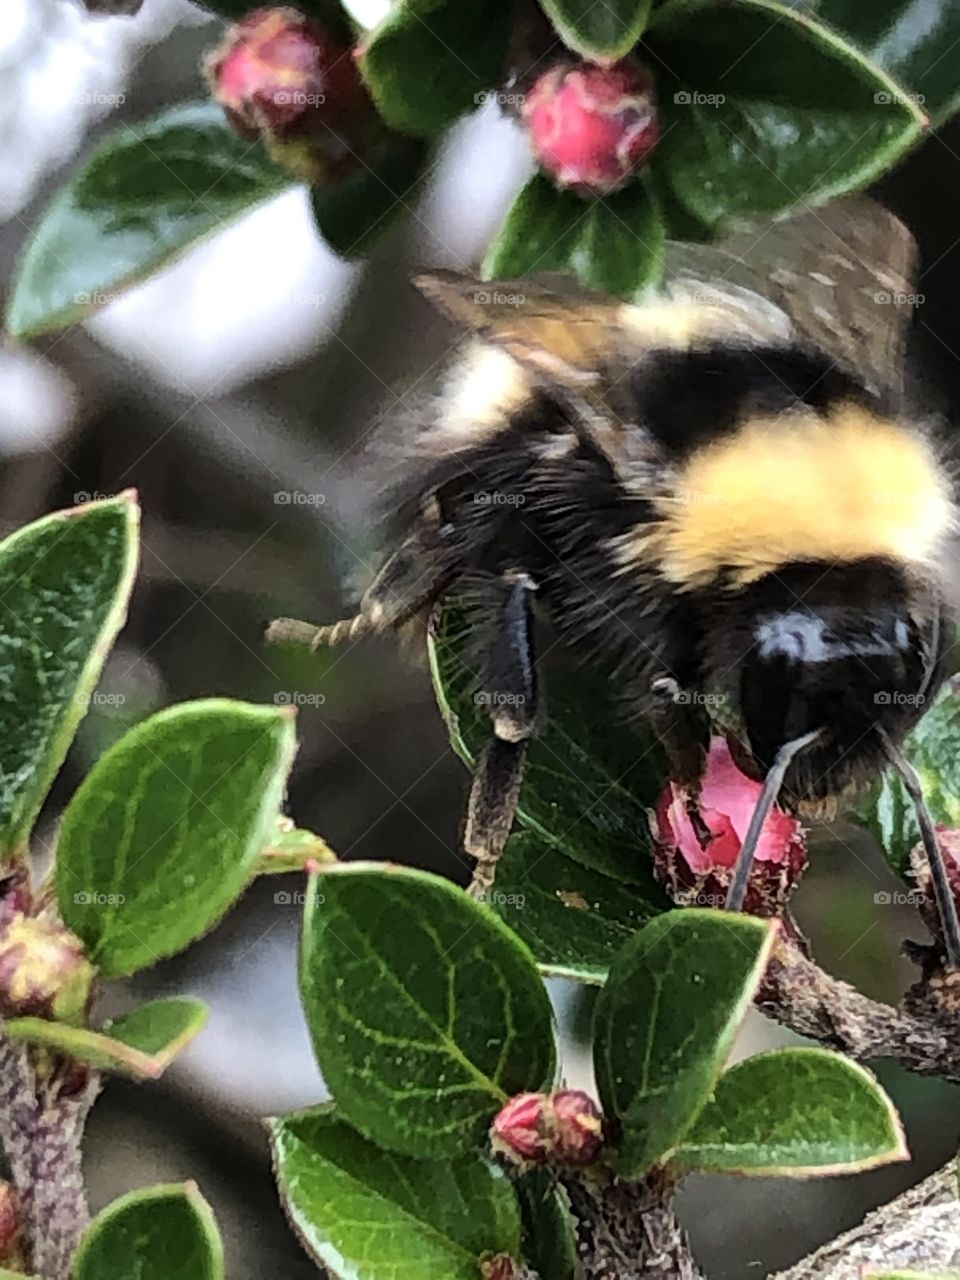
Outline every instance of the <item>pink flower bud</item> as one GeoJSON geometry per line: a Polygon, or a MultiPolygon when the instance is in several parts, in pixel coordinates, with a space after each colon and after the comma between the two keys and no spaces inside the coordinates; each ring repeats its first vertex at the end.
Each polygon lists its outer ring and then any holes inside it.
{"type": "Polygon", "coordinates": [[[336,180],[359,166],[374,140],[383,136],[383,130],[349,48],[335,41],[322,25],[289,7],[255,9],[229,30],[222,44],[205,58],[205,72],[214,95],[241,136],[263,140],[273,158],[310,182],[336,180]]]}
{"type": "Polygon", "coordinates": [[[480,1260],[481,1274],[484,1280],[517,1280],[521,1273],[517,1263],[509,1254],[501,1253],[495,1255],[489,1254],[481,1256],[480,1260]]]}
{"type": "Polygon", "coordinates": [[[86,957],[82,941],[57,919],[18,915],[7,921],[0,937],[0,1012],[5,1016],[33,1015],[53,1017],[74,1022],[88,1005],[95,970],[86,957]]]}
{"type": "MultiPolygon", "coordinates": [[[[911,851],[911,871],[916,882],[919,898],[918,907],[923,920],[934,937],[942,939],[943,932],[929,865],[922,843],[918,843],[911,851]]],[[[943,857],[954,899],[960,909],[960,829],[937,825],[935,829],[938,843],[943,857]]]]}
{"type": "Polygon", "coordinates": [[[514,1164],[547,1162],[575,1166],[589,1165],[596,1160],[603,1145],[602,1117],[594,1101],[581,1090],[561,1089],[548,1094],[524,1093],[510,1099],[494,1119],[491,1129],[491,1142],[495,1152],[514,1164]]]}
{"type": "MultiPolygon", "coordinates": [[[[736,766],[725,738],[715,737],[711,741],[696,807],[701,822],[711,837],[703,847],[690,815],[688,790],[671,781],[661,794],[655,812],[654,873],[676,902],[686,905],[722,907],[733,870],[762,789],[762,783],[746,775],[736,766]]],[[[763,826],[747,891],[745,911],[760,916],[780,915],[807,862],[803,829],[796,819],[775,806],[763,826]]]]}
{"type": "Polygon", "coordinates": [[[660,131],[652,77],[630,60],[605,67],[594,63],[562,61],[543,74],[525,97],[522,113],[537,160],[560,187],[570,187],[584,195],[607,195],[620,189],[635,176],[659,140],[660,131]]]}
{"type": "Polygon", "coordinates": [[[21,1211],[18,1197],[12,1186],[4,1181],[0,1181],[0,1264],[19,1270],[23,1260],[21,1223],[21,1211]]]}

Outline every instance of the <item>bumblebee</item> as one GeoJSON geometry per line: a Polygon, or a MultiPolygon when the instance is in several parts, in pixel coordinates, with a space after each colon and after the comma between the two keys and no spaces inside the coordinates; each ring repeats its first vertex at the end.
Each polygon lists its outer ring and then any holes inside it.
{"type": "Polygon", "coordinates": [[[653,296],[634,303],[576,292],[562,278],[490,283],[447,272],[423,276],[418,287],[465,333],[441,399],[431,406],[404,447],[404,479],[391,500],[391,553],[353,618],[315,633],[318,642],[399,628],[465,587],[485,583],[477,608],[477,685],[491,720],[491,736],[475,767],[463,843],[476,862],[474,891],[489,889],[518,804],[527,748],[538,722],[537,617],[542,615],[573,654],[614,682],[625,717],[652,725],[692,782],[700,763],[688,709],[704,689],[720,689],[733,709],[746,757],[767,781],[731,885],[728,907],[740,909],[761,824],[781,791],[788,806],[815,813],[891,766],[900,771],[916,801],[951,959],[960,963],[960,932],[936,841],[915,776],[899,747],[942,683],[950,611],[944,569],[957,518],[954,488],[935,432],[905,407],[904,349],[912,298],[913,241],[901,222],[871,200],[854,197],[762,227],[741,227],[720,247],[667,245],[665,285],[653,296]]]}

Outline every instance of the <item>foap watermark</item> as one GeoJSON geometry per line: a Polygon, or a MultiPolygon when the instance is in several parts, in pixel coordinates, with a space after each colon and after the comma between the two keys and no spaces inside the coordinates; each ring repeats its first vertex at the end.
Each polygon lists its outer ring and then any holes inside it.
{"type": "Polygon", "coordinates": [[[125,695],[121,693],[104,693],[96,690],[89,693],[77,693],[74,700],[79,704],[88,707],[98,707],[103,706],[116,707],[124,705],[127,700],[125,695]]]}
{"type": "Polygon", "coordinates": [[[113,496],[99,491],[76,491],[73,496],[74,505],[80,505],[95,501],[101,501],[113,496]]]}
{"type": "Polygon", "coordinates": [[[908,693],[898,690],[881,690],[874,693],[874,704],[882,706],[924,706],[926,699],[922,693],[908,693]]]}
{"type": "Polygon", "coordinates": [[[679,688],[672,694],[672,699],[675,704],[708,707],[722,707],[727,701],[727,695],[719,692],[705,692],[679,688]]]}
{"type": "Polygon", "coordinates": [[[326,101],[326,95],[322,93],[310,93],[299,90],[278,90],[272,96],[273,102],[277,105],[289,105],[313,107],[324,105],[326,101]]]}
{"type": "Polygon", "coordinates": [[[874,903],[878,905],[912,906],[916,907],[925,904],[925,895],[919,891],[894,890],[892,891],[878,891],[873,896],[874,903]]]}
{"type": "Polygon", "coordinates": [[[510,692],[493,690],[495,691],[479,691],[474,694],[474,703],[479,706],[495,707],[508,706],[523,706],[527,702],[524,695],[510,692]]]}
{"type": "Polygon", "coordinates": [[[123,905],[126,900],[125,895],[95,891],[82,890],[74,893],[73,897],[74,903],[79,905],[103,907],[123,905]]]}
{"type": "Polygon", "coordinates": [[[104,306],[117,300],[121,294],[95,290],[93,291],[79,291],[74,294],[74,304],[80,306],[104,306]]]}
{"type": "Polygon", "coordinates": [[[677,906],[688,906],[720,908],[725,905],[726,897],[723,893],[709,893],[694,889],[680,890],[673,895],[677,906]]]}
{"type": "MultiPolygon", "coordinates": [[[[291,891],[281,890],[274,893],[273,901],[276,906],[287,906],[302,907],[306,904],[307,898],[306,892],[302,890],[295,890],[291,891]]],[[[314,903],[322,905],[326,900],[323,894],[314,894],[312,899],[314,903]]]]}
{"type": "Polygon", "coordinates": [[[126,94],[122,92],[106,93],[99,91],[83,91],[77,95],[77,105],[88,106],[115,107],[125,104],[126,94]]]}
{"type": "Polygon", "coordinates": [[[523,506],[526,502],[525,495],[516,493],[494,490],[496,491],[479,491],[474,494],[474,504],[485,506],[523,506]]]}
{"type": "Polygon", "coordinates": [[[520,893],[506,893],[494,888],[481,892],[476,900],[494,907],[512,907],[519,910],[523,909],[525,905],[525,895],[520,893]]]}
{"type": "Polygon", "coordinates": [[[294,690],[292,691],[277,691],[274,695],[273,700],[275,705],[288,706],[308,706],[319,707],[324,705],[326,700],[325,695],[321,693],[308,693],[294,690]]]}
{"type": "Polygon", "coordinates": [[[918,307],[924,304],[926,300],[924,293],[912,293],[882,290],[874,293],[873,298],[875,303],[879,305],[889,305],[918,307]]]}
{"type": "Polygon", "coordinates": [[[522,93],[510,92],[499,90],[483,90],[474,94],[474,103],[481,106],[490,103],[494,103],[501,107],[522,107],[526,100],[526,95],[522,93]]]}
{"type": "Polygon", "coordinates": [[[704,106],[717,107],[722,106],[727,99],[723,93],[705,93],[698,91],[681,90],[674,93],[673,98],[674,103],[678,105],[704,106]]]}
{"type": "Polygon", "coordinates": [[[475,304],[519,307],[524,305],[527,299],[525,294],[492,289],[493,290],[476,290],[473,295],[473,300],[475,304]]]}
{"type": "Polygon", "coordinates": [[[923,93],[905,93],[894,90],[882,90],[874,93],[873,98],[874,103],[878,105],[907,105],[924,106],[926,99],[923,93]]]}
{"type": "Polygon", "coordinates": [[[326,503],[326,495],[322,493],[312,493],[301,491],[276,491],[273,496],[274,504],[279,505],[308,506],[320,506],[326,503]]]}

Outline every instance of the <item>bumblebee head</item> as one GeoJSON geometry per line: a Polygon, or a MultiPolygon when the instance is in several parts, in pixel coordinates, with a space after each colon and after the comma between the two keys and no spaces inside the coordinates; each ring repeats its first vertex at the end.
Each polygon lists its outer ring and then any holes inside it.
{"type": "Polygon", "coordinates": [[[792,761],[783,785],[794,799],[817,799],[837,794],[885,763],[884,737],[899,742],[922,715],[938,686],[942,643],[939,632],[939,610],[931,588],[911,580],[907,572],[891,562],[876,560],[836,566],[816,564],[792,566],[752,585],[745,600],[749,647],[739,666],[740,703],[745,733],[758,764],[767,771],[785,743],[817,730],[818,738],[792,761]]]}

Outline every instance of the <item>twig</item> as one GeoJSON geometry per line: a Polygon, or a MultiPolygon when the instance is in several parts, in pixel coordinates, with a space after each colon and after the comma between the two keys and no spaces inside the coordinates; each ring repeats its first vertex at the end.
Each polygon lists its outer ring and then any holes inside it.
{"type": "Polygon", "coordinates": [[[960,972],[933,973],[910,989],[899,1008],[867,998],[850,985],[827,974],[790,939],[781,935],[772,956],[757,1003],[761,1009],[785,1026],[859,1060],[893,1058],[914,1073],[935,1075],[960,1084],[960,972]]]}
{"type": "Polygon", "coordinates": [[[859,1280],[864,1266],[868,1264],[871,1270],[892,1272],[907,1268],[916,1268],[929,1273],[960,1266],[960,1202],[957,1198],[956,1168],[951,1164],[886,1205],[873,1212],[857,1227],[834,1240],[789,1270],[771,1280],[859,1280]]]}
{"type": "Polygon", "coordinates": [[[100,1088],[99,1075],[71,1063],[38,1071],[34,1051],[13,1042],[0,1029],[0,1137],[20,1203],[23,1227],[34,1273],[43,1280],[69,1280],[73,1255],[89,1218],[81,1167],[81,1141],[86,1118],[100,1088]]]}
{"type": "Polygon", "coordinates": [[[672,1183],[660,1176],[654,1176],[642,1183],[628,1182],[612,1177],[607,1183],[593,1183],[569,1177],[562,1180],[576,1224],[577,1253],[587,1280],[702,1280],[702,1274],[693,1259],[686,1236],[675,1217],[672,1206],[672,1183]]]}

